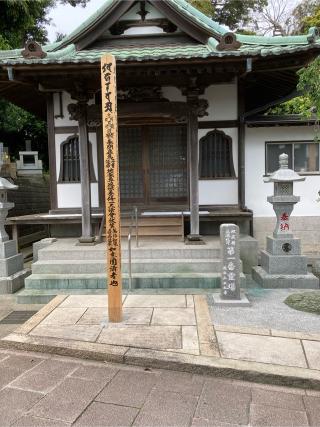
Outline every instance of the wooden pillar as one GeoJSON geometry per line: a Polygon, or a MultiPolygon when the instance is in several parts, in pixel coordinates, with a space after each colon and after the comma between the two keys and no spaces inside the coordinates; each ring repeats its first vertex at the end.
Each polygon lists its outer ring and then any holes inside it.
{"type": "Polygon", "coordinates": [[[245,124],[244,120],[245,104],[245,93],[244,82],[240,79],[238,79],[238,115],[239,119],[238,140],[238,204],[241,209],[246,209],[245,202],[245,124]]]}
{"type": "Polygon", "coordinates": [[[106,231],[107,257],[108,295],[108,313],[110,322],[122,322],[122,289],[121,266],[121,235],[120,212],[119,160],[118,147],[117,99],[116,98],[117,89],[116,82],[116,64],[114,56],[110,55],[104,55],[101,59],[102,118],[103,134],[104,162],[105,187],[106,231]]]}
{"type": "Polygon", "coordinates": [[[57,185],[56,162],[55,132],[54,113],[54,104],[53,93],[49,93],[47,96],[47,122],[48,144],[49,163],[50,177],[50,206],[51,210],[57,209],[57,185]]]}
{"type": "Polygon", "coordinates": [[[92,235],[91,218],[91,194],[90,177],[89,154],[88,127],[87,129],[87,102],[83,101],[79,101],[78,105],[79,109],[78,123],[79,129],[79,142],[80,164],[81,193],[82,207],[82,234],[78,241],[82,244],[92,244],[94,241],[94,236],[92,235]]]}
{"type": "Polygon", "coordinates": [[[190,210],[190,233],[187,238],[189,242],[197,242],[201,241],[201,237],[199,233],[199,156],[198,133],[198,118],[196,112],[191,107],[188,116],[188,127],[189,169],[189,188],[190,210]]]}

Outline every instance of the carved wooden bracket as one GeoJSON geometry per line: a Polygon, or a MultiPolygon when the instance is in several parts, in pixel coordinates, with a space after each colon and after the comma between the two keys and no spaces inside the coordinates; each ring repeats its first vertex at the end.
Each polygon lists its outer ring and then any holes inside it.
{"type": "Polygon", "coordinates": [[[162,92],[161,87],[156,87],[158,86],[153,87],[145,86],[147,87],[141,86],[143,87],[131,87],[125,90],[119,90],[117,95],[118,101],[139,102],[148,102],[165,101],[169,101],[164,98],[162,92]]]}
{"type": "Polygon", "coordinates": [[[41,59],[47,56],[47,53],[43,51],[41,45],[36,42],[32,40],[28,40],[25,44],[24,51],[23,49],[21,53],[24,58],[29,59],[35,59],[39,58],[41,59]]]}
{"type": "Polygon", "coordinates": [[[192,112],[198,116],[196,117],[201,117],[208,116],[208,114],[207,110],[209,106],[209,104],[207,100],[205,99],[193,99],[188,102],[192,112]]]}
{"type": "Polygon", "coordinates": [[[240,48],[241,44],[239,41],[237,41],[235,33],[229,32],[225,34],[224,34],[221,39],[218,45],[217,46],[217,50],[221,51],[226,50],[236,50],[240,48]]]}
{"type": "Polygon", "coordinates": [[[79,121],[79,119],[83,118],[86,116],[87,112],[87,104],[84,102],[79,102],[77,103],[72,103],[67,105],[67,109],[70,115],[69,118],[70,120],[74,120],[79,121]]]}

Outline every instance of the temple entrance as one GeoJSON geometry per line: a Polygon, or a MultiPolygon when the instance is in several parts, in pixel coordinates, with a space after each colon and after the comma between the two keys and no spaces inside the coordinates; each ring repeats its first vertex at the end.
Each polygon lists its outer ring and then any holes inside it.
{"type": "Polygon", "coordinates": [[[120,190],[122,204],[137,204],[145,206],[156,205],[160,203],[173,204],[186,204],[188,200],[187,155],[187,131],[185,125],[141,125],[137,126],[119,126],[120,190]]]}

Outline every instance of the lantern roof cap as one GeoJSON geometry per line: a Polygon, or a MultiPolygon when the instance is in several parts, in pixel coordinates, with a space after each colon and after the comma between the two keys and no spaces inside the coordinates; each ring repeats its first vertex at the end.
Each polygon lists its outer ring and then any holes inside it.
{"type": "Polygon", "coordinates": [[[279,157],[279,166],[281,167],[270,176],[264,179],[264,182],[285,182],[304,181],[306,177],[302,177],[293,170],[288,168],[288,155],[284,153],[282,153],[279,157]]]}
{"type": "Polygon", "coordinates": [[[0,177],[0,190],[14,190],[18,188],[18,186],[13,184],[9,181],[6,179],[2,177],[0,177]]]}

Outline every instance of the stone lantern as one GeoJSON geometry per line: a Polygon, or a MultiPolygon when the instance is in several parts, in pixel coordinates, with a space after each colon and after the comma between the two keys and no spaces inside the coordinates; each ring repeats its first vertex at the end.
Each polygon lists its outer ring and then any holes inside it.
{"type": "Polygon", "coordinates": [[[24,279],[29,274],[29,270],[23,268],[23,255],[18,253],[17,252],[17,242],[14,240],[9,240],[9,237],[5,230],[5,221],[8,214],[8,211],[14,207],[14,203],[8,202],[7,197],[8,190],[13,190],[18,188],[18,186],[14,185],[4,178],[0,176],[0,294],[14,293],[19,289],[24,286],[24,279]]]}
{"type": "Polygon", "coordinates": [[[288,168],[288,154],[280,154],[279,161],[280,168],[269,177],[263,180],[267,183],[274,182],[274,194],[266,199],[272,204],[276,215],[277,220],[273,235],[267,237],[267,241],[266,250],[261,250],[261,267],[253,267],[253,277],[258,283],[267,288],[319,288],[319,280],[307,271],[307,257],[301,254],[301,243],[299,238],[294,237],[291,227],[290,220],[290,216],[296,203],[300,201],[300,197],[293,195],[293,183],[299,181],[304,181],[306,177],[301,177],[293,170],[288,168]]]}
{"type": "Polygon", "coordinates": [[[18,188],[19,187],[9,182],[7,179],[0,177],[0,242],[5,242],[9,240],[9,237],[5,230],[5,226],[4,226],[6,218],[8,214],[8,211],[14,207],[14,203],[10,202],[7,201],[7,191],[10,190],[14,190],[18,188]]]}
{"type": "Polygon", "coordinates": [[[289,221],[292,212],[295,204],[300,201],[300,196],[293,196],[293,183],[297,181],[304,181],[306,177],[301,177],[294,171],[288,168],[288,154],[281,154],[279,157],[279,162],[280,168],[269,177],[264,179],[265,183],[274,182],[274,195],[267,198],[268,202],[272,204],[277,217],[277,221],[273,235],[274,238],[268,237],[273,243],[276,238],[278,245],[283,243],[284,247],[281,246],[282,251],[289,253],[291,249],[287,240],[293,238],[289,221]]]}

